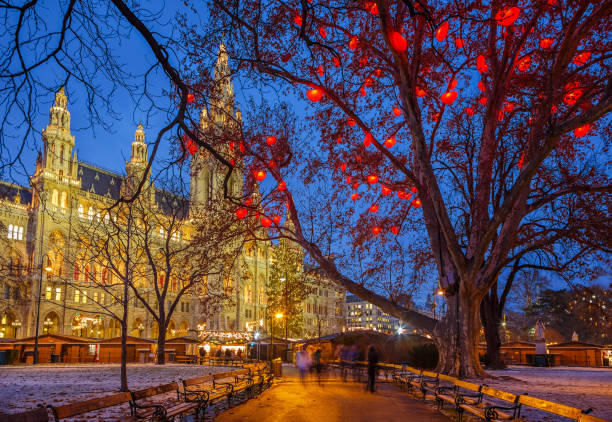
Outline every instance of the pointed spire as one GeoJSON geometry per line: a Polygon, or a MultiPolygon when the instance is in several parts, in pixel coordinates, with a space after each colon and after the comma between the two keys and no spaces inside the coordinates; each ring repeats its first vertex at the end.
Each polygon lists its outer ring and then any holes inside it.
{"type": "Polygon", "coordinates": [[[65,93],[65,89],[62,85],[58,91],[55,96],[54,105],[54,107],[58,107],[60,108],[67,109],[67,97],[65,93]]]}
{"type": "Polygon", "coordinates": [[[145,134],[143,128],[142,123],[139,123],[135,132],[135,137],[134,142],[137,143],[144,143],[145,138],[145,134]]]}
{"type": "Polygon", "coordinates": [[[67,108],[67,98],[64,87],[61,87],[58,91],[55,96],[54,103],[50,110],[49,121],[48,127],[60,129],[69,132],[70,130],[70,114],[67,108]]]}

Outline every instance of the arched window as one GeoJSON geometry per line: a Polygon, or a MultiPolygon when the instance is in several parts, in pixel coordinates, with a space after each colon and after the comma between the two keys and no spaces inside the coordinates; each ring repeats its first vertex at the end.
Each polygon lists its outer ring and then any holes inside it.
{"type": "Polygon", "coordinates": [[[82,204],[79,204],[78,209],[78,216],[81,218],[85,217],[84,216],[84,209],[82,204]]]}
{"type": "Polygon", "coordinates": [[[88,212],[88,218],[91,222],[93,220],[94,212],[94,211],[93,207],[89,207],[88,212]]]}
{"type": "Polygon", "coordinates": [[[18,232],[18,240],[22,240],[23,238],[23,228],[24,227],[20,226],[18,232]]]}
{"type": "Polygon", "coordinates": [[[175,277],[173,277],[171,283],[171,290],[175,292],[178,290],[178,285],[177,278],[175,277]]]}
{"type": "Polygon", "coordinates": [[[165,276],[164,274],[160,274],[158,278],[158,284],[160,289],[163,289],[165,285],[165,276]]]}
{"type": "Polygon", "coordinates": [[[92,265],[91,268],[92,273],[91,274],[91,278],[93,282],[95,282],[97,277],[97,272],[96,265],[92,265]]]}
{"type": "Polygon", "coordinates": [[[13,229],[13,225],[11,224],[9,224],[8,229],[7,236],[10,240],[12,237],[13,229]]]}
{"type": "Polygon", "coordinates": [[[74,277],[73,275],[74,280],[78,280],[79,278],[79,267],[78,263],[75,263],[74,266],[74,277]]]}
{"type": "Polygon", "coordinates": [[[64,161],[64,145],[61,145],[60,152],[60,165],[62,165],[63,167],[64,161]]]}
{"type": "Polygon", "coordinates": [[[59,203],[59,191],[58,193],[57,189],[53,189],[52,194],[52,205],[57,206],[59,203]]]}
{"type": "Polygon", "coordinates": [[[108,271],[107,268],[103,268],[102,271],[102,277],[101,281],[104,286],[107,282],[108,271]]]}
{"type": "Polygon", "coordinates": [[[65,192],[61,192],[61,197],[60,204],[61,208],[65,209],[67,206],[67,193],[65,192]]]}
{"type": "Polygon", "coordinates": [[[90,279],[90,267],[91,266],[87,265],[85,267],[85,281],[89,281],[90,279]]]}

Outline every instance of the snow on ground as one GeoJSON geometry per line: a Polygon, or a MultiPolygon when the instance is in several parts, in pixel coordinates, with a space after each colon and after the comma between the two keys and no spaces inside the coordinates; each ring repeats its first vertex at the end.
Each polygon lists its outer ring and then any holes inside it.
{"type": "MultiPolygon", "coordinates": [[[[504,370],[493,370],[488,372],[497,378],[483,380],[486,385],[516,394],[527,394],[531,396],[563,404],[585,410],[592,407],[591,415],[607,419],[612,421],[612,368],[590,368],[568,367],[540,368],[520,366],[511,366],[504,370]]],[[[520,414],[527,420],[534,421],[560,421],[568,419],[560,417],[555,417],[549,413],[534,411],[525,406],[520,414]]],[[[474,380],[474,382],[482,382],[482,380],[474,380]]]]}
{"type": "MultiPolygon", "coordinates": [[[[56,405],[61,405],[103,396],[119,392],[120,382],[120,366],[116,364],[73,364],[61,365],[20,366],[0,366],[0,412],[13,413],[34,408],[40,403],[56,405]]],[[[135,390],[176,381],[180,378],[187,379],[219,372],[230,371],[236,368],[173,364],[161,366],[151,364],[128,364],[127,371],[129,388],[135,390]]],[[[76,420],[99,421],[106,421],[123,414],[129,414],[129,407],[116,407],[108,411],[87,414],[85,418],[76,418],[76,420]]],[[[177,396],[174,392],[171,396],[177,396]]]]}

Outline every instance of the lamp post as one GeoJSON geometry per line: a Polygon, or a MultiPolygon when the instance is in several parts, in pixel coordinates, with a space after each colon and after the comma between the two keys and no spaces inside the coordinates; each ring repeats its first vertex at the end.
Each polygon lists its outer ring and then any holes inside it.
{"type": "MultiPolygon", "coordinates": [[[[273,350],[273,346],[274,328],[274,324],[272,320],[271,333],[271,340],[272,352],[273,350]]],[[[284,315],[282,314],[284,313],[277,313],[276,315],[275,313],[275,318],[278,320],[282,319],[284,315]]],[[[272,354],[273,356],[273,353],[272,354]]]]}
{"type": "MultiPolygon", "coordinates": [[[[288,289],[287,276],[285,272],[285,277],[281,278],[280,279],[281,282],[284,282],[285,287],[284,291],[285,295],[285,312],[288,316],[289,312],[288,305],[288,289]]],[[[288,338],[288,318],[289,317],[285,318],[285,358],[287,362],[287,356],[288,346],[287,342],[288,338]]]]}
{"type": "MultiPolygon", "coordinates": [[[[39,282],[38,287],[37,310],[36,322],[35,331],[35,344],[34,351],[33,364],[37,364],[38,362],[39,331],[40,314],[40,310],[42,291],[42,283],[43,271],[50,273],[52,270],[51,264],[48,256],[46,254],[41,256],[41,261],[39,282]],[[48,258],[45,266],[43,266],[44,258],[48,258]]],[[[41,253],[42,251],[42,233],[41,235],[41,253]]]]}

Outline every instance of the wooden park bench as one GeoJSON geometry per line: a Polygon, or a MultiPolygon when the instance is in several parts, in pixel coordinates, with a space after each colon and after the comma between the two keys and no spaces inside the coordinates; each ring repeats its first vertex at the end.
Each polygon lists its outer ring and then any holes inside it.
{"type": "Polygon", "coordinates": [[[0,414],[0,422],[49,422],[48,411],[44,406],[39,405],[37,408],[18,413],[4,414],[0,414]]]}
{"type": "Polygon", "coordinates": [[[124,404],[129,404],[132,398],[129,392],[124,392],[87,400],[58,406],[47,405],[47,406],[51,411],[56,422],[68,418],[94,411],[124,404]]]}
{"type": "Polygon", "coordinates": [[[200,413],[203,403],[199,401],[192,401],[186,402],[181,400],[177,382],[170,383],[156,386],[136,391],[130,391],[131,398],[130,403],[131,415],[120,420],[122,421],[143,420],[153,419],[158,420],[173,420],[174,417],[194,413],[197,417],[200,413]],[[169,402],[166,400],[162,403],[159,402],[151,403],[152,398],[170,392],[176,392],[178,400],[169,402]]]}

